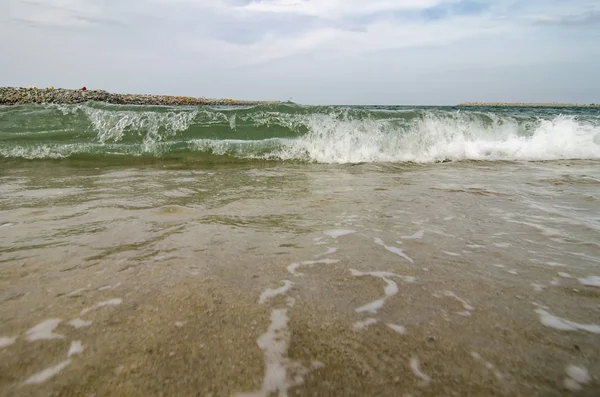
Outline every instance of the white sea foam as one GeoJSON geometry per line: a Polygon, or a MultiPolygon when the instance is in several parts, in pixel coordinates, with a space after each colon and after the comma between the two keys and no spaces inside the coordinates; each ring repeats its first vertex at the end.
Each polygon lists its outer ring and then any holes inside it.
{"type": "Polygon", "coordinates": [[[121,284],[121,282],[119,282],[114,285],[115,286],[111,285],[106,285],[99,288],[98,287],[98,291],[102,291],[112,289],[118,288],[121,284]]]}
{"type": "Polygon", "coordinates": [[[420,368],[420,363],[418,359],[413,357],[412,359],[411,357],[409,364],[410,364],[410,368],[414,375],[419,378],[421,379],[420,386],[426,386],[430,384],[431,378],[427,375],[422,372],[420,368]]]}
{"type": "Polygon", "coordinates": [[[361,330],[366,328],[369,326],[377,323],[377,319],[373,318],[367,318],[366,320],[354,322],[353,329],[357,330],[361,330]]]}
{"type": "Polygon", "coordinates": [[[376,314],[378,310],[382,308],[385,303],[386,299],[379,299],[364,305],[354,310],[359,313],[362,312],[369,312],[375,314],[376,314]]]}
{"type": "Polygon", "coordinates": [[[323,233],[326,235],[333,238],[336,238],[351,234],[356,233],[356,230],[342,229],[336,229],[332,230],[329,230],[323,233]]]}
{"type": "Polygon", "coordinates": [[[304,377],[309,371],[300,363],[292,360],[287,357],[291,334],[288,328],[288,324],[287,309],[279,309],[271,311],[271,323],[266,332],[259,337],[257,341],[258,346],[263,352],[265,364],[265,370],[261,390],[249,393],[238,393],[234,395],[237,397],[267,397],[273,394],[283,397],[288,395],[288,390],[303,383],[304,377]]]}
{"type": "Polygon", "coordinates": [[[539,308],[534,311],[540,316],[540,320],[543,325],[559,330],[568,331],[572,331],[581,330],[597,334],[600,334],[600,325],[590,324],[583,324],[577,323],[573,321],[561,318],[553,315],[544,309],[539,308]]]}
{"type": "Polygon", "coordinates": [[[312,360],[311,367],[314,369],[320,369],[325,367],[325,364],[319,361],[315,361],[317,360],[313,361],[312,360]]]}
{"type": "Polygon", "coordinates": [[[71,357],[73,355],[77,354],[81,354],[85,349],[86,348],[82,345],[81,341],[72,341],[69,350],[68,349],[67,357],[71,357]]]}
{"type": "Polygon", "coordinates": [[[388,323],[387,326],[391,329],[395,331],[397,333],[402,335],[406,333],[406,329],[404,326],[388,323]]]}
{"type": "Polygon", "coordinates": [[[317,258],[323,256],[329,255],[337,252],[337,248],[333,247],[329,247],[327,251],[323,253],[316,255],[317,258]]]}
{"type": "Polygon", "coordinates": [[[354,269],[350,269],[353,276],[359,277],[368,276],[376,277],[381,279],[386,283],[384,290],[385,297],[366,304],[356,309],[356,312],[365,312],[376,313],[385,303],[388,298],[397,294],[399,290],[396,282],[389,278],[394,277],[398,277],[407,283],[411,283],[415,281],[415,278],[411,276],[399,276],[394,273],[385,271],[363,272],[354,269]]]}
{"type": "Polygon", "coordinates": [[[68,359],[52,367],[48,368],[33,375],[27,379],[24,383],[25,385],[34,384],[39,384],[43,383],[56,375],[66,368],[72,361],[68,359]]]}
{"type": "Polygon", "coordinates": [[[374,238],[374,242],[378,245],[382,246],[387,250],[407,260],[412,263],[414,263],[413,259],[412,259],[405,254],[404,253],[402,249],[393,246],[389,246],[385,244],[383,240],[380,238],[374,238]]]}
{"type": "Polygon", "coordinates": [[[536,292],[540,292],[544,290],[545,286],[539,283],[533,282],[532,281],[531,285],[534,289],[536,292]]]}
{"type": "Polygon", "coordinates": [[[587,276],[589,277],[582,278],[578,278],[578,280],[581,284],[585,285],[590,286],[600,287],[600,276],[587,276]]]}
{"type": "Polygon", "coordinates": [[[55,328],[57,327],[62,320],[60,319],[48,319],[26,331],[26,339],[29,341],[43,340],[60,339],[64,338],[64,336],[60,334],[54,333],[55,328]]]}
{"type": "Polygon", "coordinates": [[[511,244],[509,243],[494,243],[493,245],[500,248],[507,248],[511,246],[511,244]]]}
{"type": "Polygon", "coordinates": [[[303,274],[296,271],[298,268],[306,266],[310,267],[316,264],[334,264],[339,262],[339,260],[333,259],[324,259],[320,260],[315,260],[299,262],[288,265],[287,268],[288,272],[296,276],[302,276],[303,274]]]}
{"type": "Polygon", "coordinates": [[[92,325],[92,321],[90,320],[83,320],[80,318],[75,318],[67,323],[77,329],[79,328],[91,326],[92,325]]]}
{"type": "Polygon", "coordinates": [[[401,236],[400,238],[405,239],[423,239],[424,235],[424,230],[420,230],[418,231],[412,235],[405,236],[401,236]]]}
{"type": "Polygon", "coordinates": [[[100,143],[111,142],[117,142],[123,140],[128,133],[145,134],[143,141],[146,148],[148,149],[153,145],[163,140],[167,137],[187,129],[198,114],[198,110],[162,112],[125,110],[108,110],[85,106],[80,107],[88,117],[97,133],[97,138],[100,143]]]}
{"type": "Polygon", "coordinates": [[[467,244],[466,246],[469,248],[473,249],[482,248],[486,248],[484,247],[486,246],[477,244],[471,243],[473,244],[467,244]]]}
{"type": "Polygon", "coordinates": [[[294,283],[288,280],[283,280],[284,285],[280,287],[275,289],[267,289],[262,292],[259,299],[259,304],[263,304],[264,303],[269,299],[270,299],[278,295],[281,295],[286,293],[291,289],[294,284],[294,283]]]}
{"type": "Polygon", "coordinates": [[[465,316],[470,316],[472,311],[474,310],[473,306],[472,306],[464,299],[458,296],[454,293],[451,291],[443,291],[444,295],[448,297],[451,297],[460,302],[465,310],[461,312],[457,312],[457,314],[465,316]]]}
{"type": "Polygon", "coordinates": [[[0,348],[3,348],[11,345],[16,341],[17,337],[16,336],[14,337],[0,337],[0,348]]]}
{"type": "Polygon", "coordinates": [[[600,128],[596,123],[579,120],[573,116],[557,116],[552,119],[541,119],[528,125],[520,125],[514,118],[502,118],[488,114],[493,120],[491,124],[469,112],[450,115],[444,113],[428,112],[410,124],[399,127],[397,123],[384,120],[341,118],[326,114],[313,114],[302,121],[309,128],[309,133],[297,139],[288,141],[281,149],[266,156],[284,159],[302,159],[326,163],[391,162],[405,161],[430,162],[447,159],[456,160],[468,159],[477,160],[545,160],[583,158],[600,158],[600,128]],[[529,130],[523,134],[524,127],[529,130]]]}
{"type": "Polygon", "coordinates": [[[502,381],[504,380],[504,376],[501,372],[496,369],[496,366],[482,358],[480,354],[476,352],[471,352],[471,356],[476,360],[484,364],[485,367],[492,372],[498,381],[502,381]]]}
{"type": "Polygon", "coordinates": [[[66,295],[66,296],[70,297],[74,297],[81,296],[82,292],[86,291],[88,289],[86,288],[80,288],[78,289],[73,291],[66,295]]]}
{"type": "Polygon", "coordinates": [[[566,367],[567,379],[566,377],[564,381],[564,386],[568,389],[573,391],[577,391],[582,389],[582,385],[588,383],[591,379],[588,371],[586,368],[577,366],[571,364],[566,367]]]}
{"type": "Polygon", "coordinates": [[[121,304],[123,299],[119,298],[115,298],[106,301],[100,302],[90,307],[86,308],[81,311],[80,315],[83,315],[89,312],[102,307],[109,306],[116,306],[121,304]]]}

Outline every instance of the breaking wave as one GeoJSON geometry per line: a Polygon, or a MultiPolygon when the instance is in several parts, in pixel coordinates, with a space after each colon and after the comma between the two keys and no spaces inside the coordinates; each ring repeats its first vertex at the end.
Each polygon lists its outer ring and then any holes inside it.
{"type": "Polygon", "coordinates": [[[286,104],[242,108],[224,107],[150,107],[88,103],[70,106],[58,105],[33,105],[0,107],[0,157],[7,159],[33,159],[142,157],[167,159],[185,157],[199,160],[256,159],[329,163],[390,162],[432,162],[446,160],[523,160],[600,159],[600,113],[596,110],[483,108],[471,110],[450,108],[366,107],[315,107],[286,104]]]}

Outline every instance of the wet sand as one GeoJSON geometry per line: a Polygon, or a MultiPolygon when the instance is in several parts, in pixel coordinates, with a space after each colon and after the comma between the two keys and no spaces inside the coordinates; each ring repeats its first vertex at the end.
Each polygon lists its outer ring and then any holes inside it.
{"type": "Polygon", "coordinates": [[[593,161],[545,164],[446,164],[423,166],[331,166],[219,167],[209,170],[166,169],[84,170],[35,168],[3,171],[0,232],[0,338],[0,396],[232,396],[236,395],[345,396],[596,396],[600,386],[600,309],[598,225],[594,210],[600,201],[600,182],[593,161]]]}

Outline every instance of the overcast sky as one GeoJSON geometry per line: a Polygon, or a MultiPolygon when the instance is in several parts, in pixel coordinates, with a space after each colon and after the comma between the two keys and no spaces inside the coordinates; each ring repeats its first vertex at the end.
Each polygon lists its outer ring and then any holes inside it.
{"type": "Polygon", "coordinates": [[[47,86],[100,89],[116,92],[168,94],[245,99],[287,99],[306,104],[453,104],[464,101],[600,102],[600,0],[191,0],[0,0],[0,86],[47,86]]]}

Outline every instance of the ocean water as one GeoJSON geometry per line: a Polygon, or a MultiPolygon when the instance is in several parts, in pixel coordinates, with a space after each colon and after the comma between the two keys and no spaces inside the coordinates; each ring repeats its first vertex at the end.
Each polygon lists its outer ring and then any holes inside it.
{"type": "Polygon", "coordinates": [[[49,105],[0,107],[0,396],[324,396],[598,396],[600,389],[600,114],[597,109],[406,107],[314,107],[289,104],[243,108],[182,108],[118,106],[89,103],[72,106],[49,105]]]}

